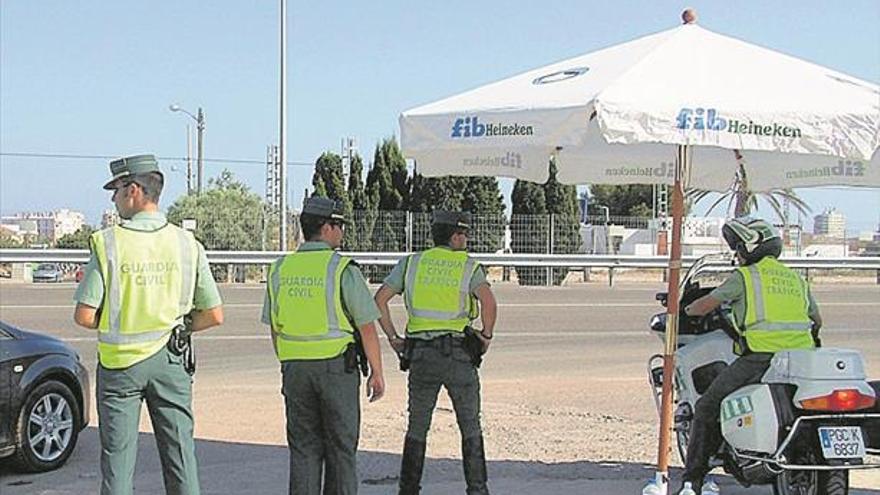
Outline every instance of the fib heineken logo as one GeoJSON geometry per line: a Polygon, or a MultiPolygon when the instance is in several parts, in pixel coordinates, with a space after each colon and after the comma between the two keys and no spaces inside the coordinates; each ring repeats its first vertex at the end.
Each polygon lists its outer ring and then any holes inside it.
{"type": "Polygon", "coordinates": [[[516,123],[483,123],[479,121],[477,116],[457,117],[453,123],[451,130],[451,138],[484,138],[514,136],[532,136],[534,132],[533,126],[516,123]]]}
{"type": "Polygon", "coordinates": [[[781,137],[798,138],[802,137],[802,131],[797,127],[773,123],[758,123],[751,120],[741,120],[726,118],[720,115],[717,109],[707,108],[682,108],[676,118],[676,128],[684,130],[688,129],[726,132],[738,134],[748,134],[760,136],[781,137]]]}
{"type": "Polygon", "coordinates": [[[866,165],[861,161],[843,160],[839,160],[836,166],[812,167],[786,171],[785,175],[787,179],[801,179],[824,178],[847,177],[864,177],[866,170],[866,165]]]}

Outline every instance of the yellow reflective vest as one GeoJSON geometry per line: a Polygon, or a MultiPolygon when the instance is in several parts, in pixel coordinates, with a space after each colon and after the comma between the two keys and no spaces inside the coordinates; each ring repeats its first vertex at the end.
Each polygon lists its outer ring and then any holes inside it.
{"type": "Polygon", "coordinates": [[[409,315],[407,330],[409,334],[431,331],[443,331],[462,332],[472,319],[476,317],[476,302],[470,292],[470,281],[479,264],[468,256],[465,251],[456,251],[446,248],[433,248],[422,252],[411,255],[407,261],[404,288],[404,296],[409,315]]]}
{"type": "Polygon", "coordinates": [[[191,233],[171,224],[154,231],[140,231],[118,226],[111,227],[92,234],[90,241],[91,248],[97,259],[104,284],[104,294],[98,325],[98,350],[100,362],[107,369],[127,368],[150,357],[165,345],[173,327],[181,322],[184,315],[192,311],[197,272],[198,245],[191,233]]]}
{"type": "Polygon", "coordinates": [[[354,329],[343,309],[341,293],[342,273],[351,260],[331,250],[318,250],[292,253],[270,267],[268,286],[271,318],[276,354],[280,361],[329,359],[341,355],[353,340],[354,329]]]}
{"type": "Polygon", "coordinates": [[[743,333],[748,348],[753,352],[766,352],[771,353],[788,349],[802,349],[815,347],[811,332],[812,322],[809,316],[809,293],[806,283],[796,272],[785,266],[773,257],[768,256],[753,264],[738,268],[745,282],[746,310],[743,333]]]}

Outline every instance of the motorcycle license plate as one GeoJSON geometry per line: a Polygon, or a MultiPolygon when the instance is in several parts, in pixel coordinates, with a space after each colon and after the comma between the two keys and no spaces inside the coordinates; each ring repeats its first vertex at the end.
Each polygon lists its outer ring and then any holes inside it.
{"type": "Polygon", "coordinates": [[[840,427],[819,427],[818,431],[820,443],[825,459],[850,459],[863,458],[866,454],[864,441],[861,428],[857,426],[844,426],[840,427]]]}

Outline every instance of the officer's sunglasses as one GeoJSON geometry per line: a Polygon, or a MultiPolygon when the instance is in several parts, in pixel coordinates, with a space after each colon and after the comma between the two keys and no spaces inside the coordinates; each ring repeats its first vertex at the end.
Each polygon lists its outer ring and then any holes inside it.
{"type": "Polygon", "coordinates": [[[121,179],[113,190],[114,197],[119,191],[119,190],[123,189],[133,184],[137,185],[140,187],[142,187],[136,180],[132,179],[121,179]]]}

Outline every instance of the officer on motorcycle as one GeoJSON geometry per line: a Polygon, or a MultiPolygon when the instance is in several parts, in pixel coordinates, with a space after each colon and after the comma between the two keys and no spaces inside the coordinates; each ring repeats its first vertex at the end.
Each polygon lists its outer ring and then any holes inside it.
{"type": "Polygon", "coordinates": [[[764,220],[743,217],[729,220],[721,229],[724,239],[736,255],[739,266],[723,284],[685,307],[684,311],[687,316],[702,316],[714,312],[723,302],[731,305],[733,322],[739,336],[734,345],[734,352],[740,356],[715,378],[711,385],[696,403],[680,495],[718,494],[718,487],[713,481],[703,481],[710,470],[709,459],[717,452],[722,440],[718,419],[723,398],[742,386],[758,382],[767,370],[774,353],[782,350],[812,348],[818,344],[818,331],[822,323],[816,303],[811,294],[807,282],[795,272],[778,261],[782,248],[782,241],[776,229],[764,220]]]}

